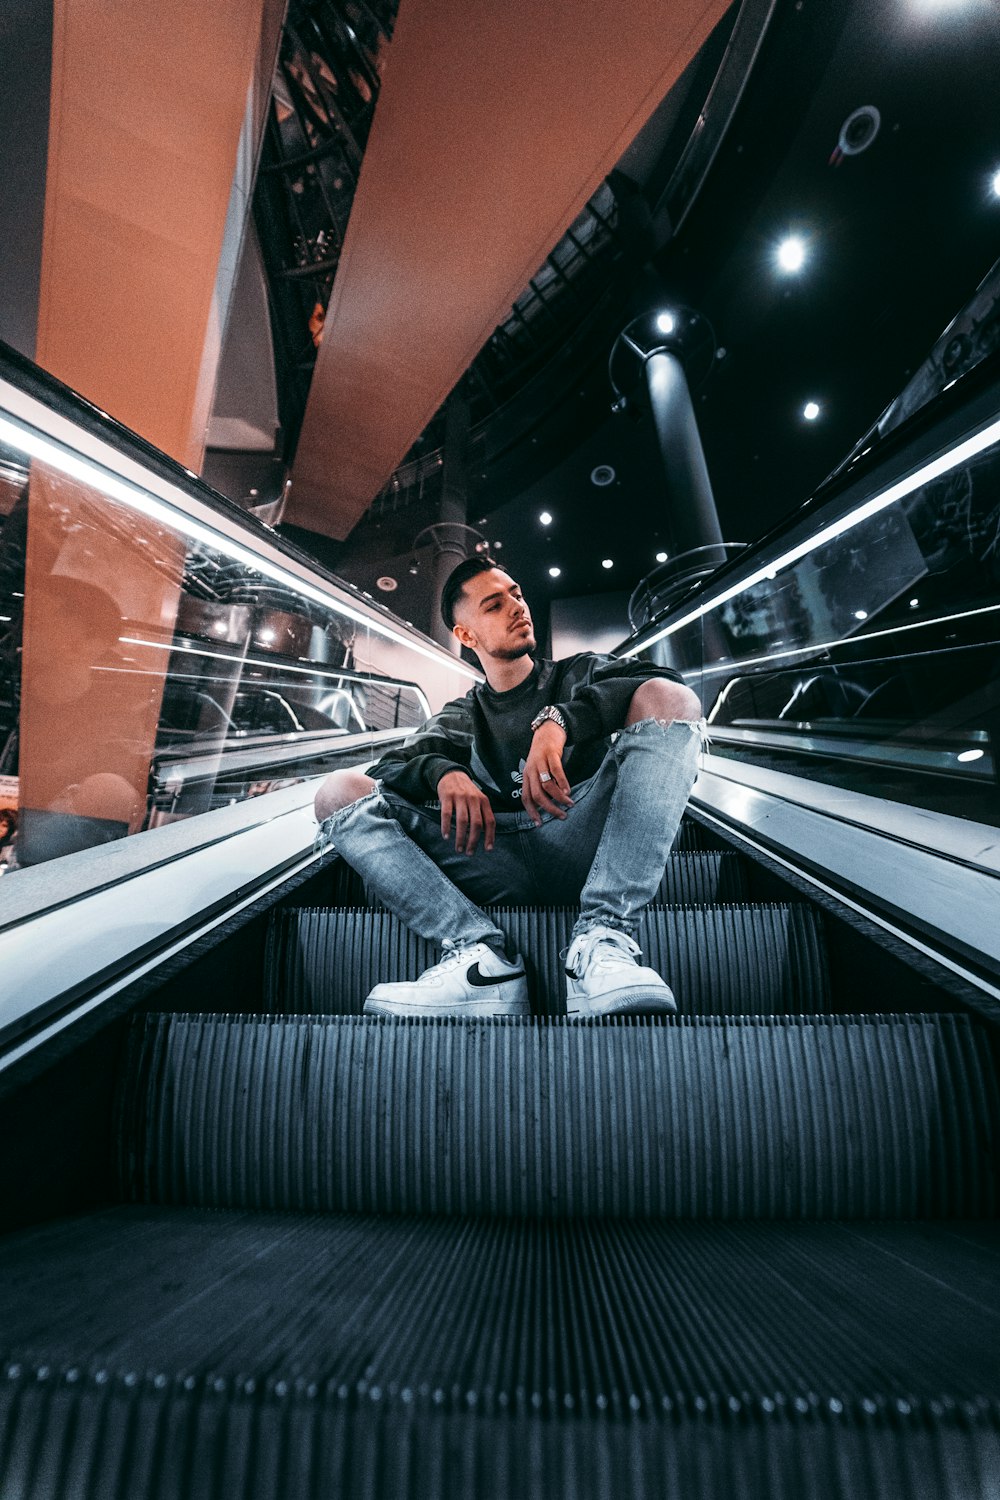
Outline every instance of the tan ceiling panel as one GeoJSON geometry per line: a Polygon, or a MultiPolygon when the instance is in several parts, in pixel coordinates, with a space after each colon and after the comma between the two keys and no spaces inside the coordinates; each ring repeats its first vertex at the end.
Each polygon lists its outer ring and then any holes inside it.
{"type": "Polygon", "coordinates": [[[42,366],[193,469],[200,466],[203,435],[194,419],[196,395],[240,134],[258,49],[264,0],[228,0],[221,6],[199,0],[55,0],[50,134],[37,355],[42,366]]]}
{"type": "Polygon", "coordinates": [[[470,0],[402,0],[326,323],[297,454],[287,519],[337,538],[346,536],[529,280],[728,8],[727,0],[470,0]]]}

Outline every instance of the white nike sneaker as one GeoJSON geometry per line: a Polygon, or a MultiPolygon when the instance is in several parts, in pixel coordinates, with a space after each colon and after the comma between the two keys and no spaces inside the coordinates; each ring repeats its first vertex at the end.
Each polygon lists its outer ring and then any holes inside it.
{"type": "Polygon", "coordinates": [[[639,946],[622,930],[600,926],[588,930],[573,941],[566,956],[568,1018],[583,1018],[613,1015],[653,1015],[675,1013],[677,1006],[673,994],[661,976],[654,969],[639,965],[635,960],[642,954],[639,946]]]}
{"type": "Polygon", "coordinates": [[[364,1014],[421,1017],[530,1016],[530,1008],[524,964],[519,956],[510,961],[486,944],[479,942],[460,947],[445,944],[445,957],[413,981],[383,983],[375,986],[365,1001],[364,1014]]]}

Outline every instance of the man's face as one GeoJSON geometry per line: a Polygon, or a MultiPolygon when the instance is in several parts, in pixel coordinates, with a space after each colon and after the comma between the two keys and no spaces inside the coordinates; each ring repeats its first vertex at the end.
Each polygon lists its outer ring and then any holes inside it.
{"type": "Polygon", "coordinates": [[[474,576],[466,582],[454,611],[455,625],[461,628],[461,642],[482,657],[511,661],[529,654],[537,649],[531,617],[518,584],[506,573],[493,568],[474,576]]]}

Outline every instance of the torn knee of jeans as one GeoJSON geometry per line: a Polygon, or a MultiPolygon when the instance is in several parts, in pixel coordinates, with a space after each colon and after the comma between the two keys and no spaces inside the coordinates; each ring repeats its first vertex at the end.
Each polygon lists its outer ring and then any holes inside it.
{"type": "Polygon", "coordinates": [[[633,735],[641,731],[645,731],[654,725],[661,729],[668,731],[673,725],[684,726],[692,733],[698,736],[703,747],[707,746],[709,742],[709,737],[706,718],[702,717],[698,719],[688,719],[680,718],[672,719],[651,717],[639,721],[631,725],[626,726],[622,733],[626,735],[633,735]]]}
{"type": "Polygon", "coordinates": [[[375,789],[332,813],[320,822],[313,844],[313,853],[321,853],[334,847],[335,834],[340,825],[358,810],[381,797],[381,787],[376,785],[375,789]]]}

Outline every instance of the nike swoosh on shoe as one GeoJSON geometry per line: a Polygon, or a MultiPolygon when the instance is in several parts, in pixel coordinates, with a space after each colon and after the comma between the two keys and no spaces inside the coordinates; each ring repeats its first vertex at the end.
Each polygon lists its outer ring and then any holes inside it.
{"type": "Polygon", "coordinates": [[[466,978],[473,987],[491,987],[495,985],[512,982],[526,977],[524,971],[506,975],[486,976],[482,974],[477,960],[467,971],[466,978]]]}

